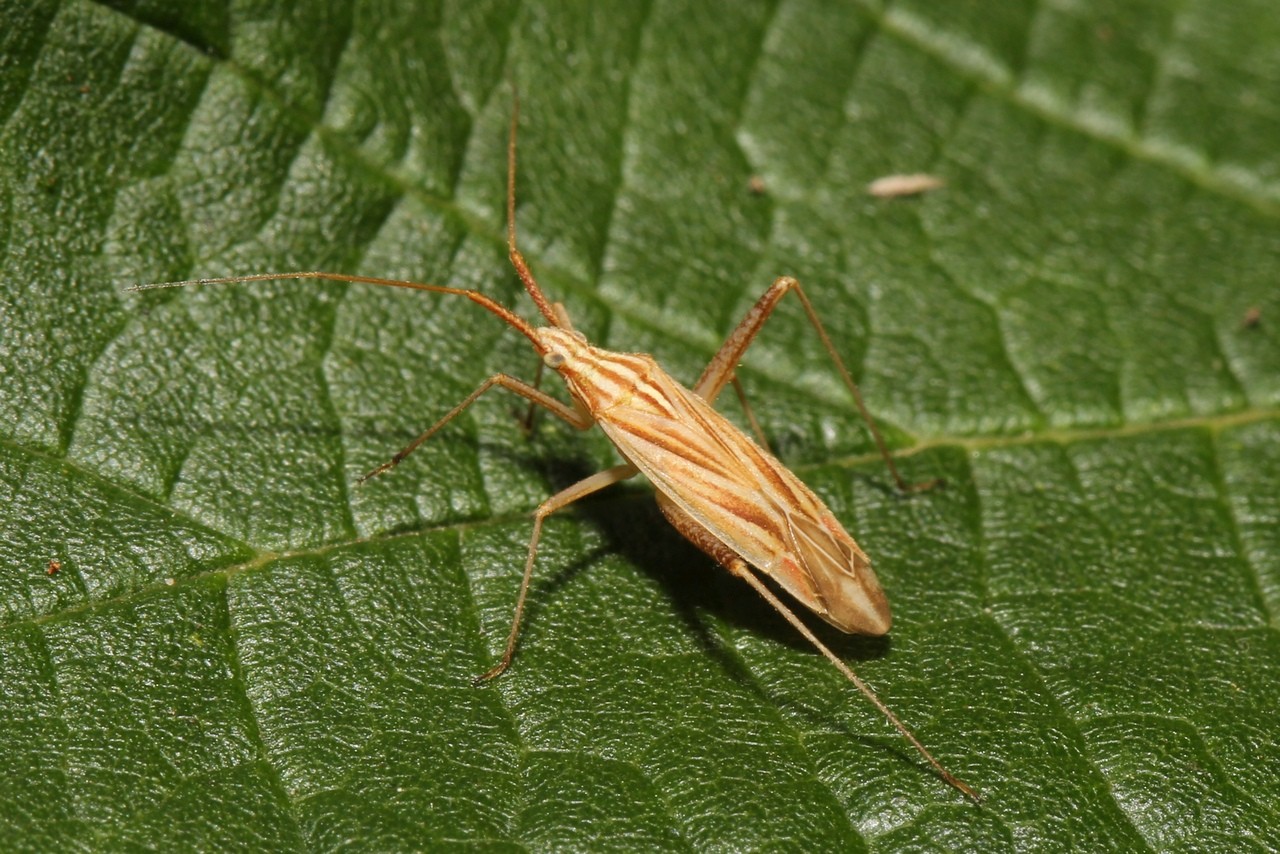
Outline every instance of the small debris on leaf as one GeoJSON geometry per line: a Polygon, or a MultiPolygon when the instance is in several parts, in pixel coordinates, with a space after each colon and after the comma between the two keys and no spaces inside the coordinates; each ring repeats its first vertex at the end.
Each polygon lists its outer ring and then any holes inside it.
{"type": "Polygon", "coordinates": [[[893,198],[920,194],[938,189],[945,186],[945,182],[942,178],[932,175],[922,173],[889,175],[876,179],[867,185],[868,194],[877,198],[893,198]]]}

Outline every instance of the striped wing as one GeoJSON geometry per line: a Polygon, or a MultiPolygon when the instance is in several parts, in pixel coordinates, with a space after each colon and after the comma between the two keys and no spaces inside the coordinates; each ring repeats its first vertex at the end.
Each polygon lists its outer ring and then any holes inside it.
{"type": "Polygon", "coordinates": [[[640,469],[668,499],[729,549],[771,577],[799,601],[842,631],[878,635],[889,630],[888,604],[865,555],[820,499],[779,461],[756,444],[699,397],[650,363],[645,371],[636,371],[631,394],[619,396],[594,412],[597,422],[626,458],[640,469]]]}

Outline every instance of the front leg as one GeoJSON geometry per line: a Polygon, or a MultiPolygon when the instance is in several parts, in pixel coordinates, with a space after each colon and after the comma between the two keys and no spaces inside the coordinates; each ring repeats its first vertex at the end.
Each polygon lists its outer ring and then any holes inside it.
{"type": "Polygon", "coordinates": [[[484,393],[496,385],[513,392],[530,401],[531,408],[535,405],[544,407],[577,429],[587,429],[594,424],[594,419],[580,405],[570,407],[525,382],[505,374],[495,374],[487,379],[477,389],[387,462],[383,463],[360,478],[360,484],[395,467],[439,430],[456,417],[484,393]]]}

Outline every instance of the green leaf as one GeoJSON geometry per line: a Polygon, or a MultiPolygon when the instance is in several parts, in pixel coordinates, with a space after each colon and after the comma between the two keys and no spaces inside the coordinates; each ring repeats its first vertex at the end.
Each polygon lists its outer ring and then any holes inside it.
{"type": "Polygon", "coordinates": [[[203,3],[0,0],[0,849],[768,849],[1273,850],[1280,846],[1280,227],[1280,20],[1265,2],[829,3],[203,3]],[[776,274],[802,279],[911,477],[946,476],[945,489],[899,498],[799,305],[782,303],[740,373],[778,454],[820,493],[872,558],[896,610],[893,633],[880,641],[823,634],[948,767],[983,793],[980,808],[947,787],[839,675],[767,608],[664,523],[645,484],[618,486],[552,518],[545,531],[518,655],[509,673],[481,689],[469,682],[502,653],[537,503],[616,458],[606,440],[543,417],[526,437],[512,396],[491,393],[394,471],[362,487],[355,483],[497,370],[531,379],[536,361],[523,339],[463,299],[367,287],[293,282],[127,294],[128,283],[288,269],[338,270],[475,288],[533,317],[506,259],[503,209],[510,80],[521,92],[520,243],[544,287],[599,344],[655,354],[673,375],[690,382],[776,274]],[[871,199],[865,184],[885,174],[940,175],[947,186],[917,198],[871,199]]]}

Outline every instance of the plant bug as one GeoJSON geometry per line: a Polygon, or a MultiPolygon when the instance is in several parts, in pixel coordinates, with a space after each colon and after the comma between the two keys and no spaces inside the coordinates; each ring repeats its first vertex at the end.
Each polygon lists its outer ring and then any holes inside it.
{"type": "Polygon", "coordinates": [[[384,286],[463,296],[487,310],[528,339],[544,367],[556,371],[566,383],[572,403],[566,404],[526,382],[501,372],[492,376],[391,459],[360,478],[360,483],[392,469],[493,386],[501,386],[579,429],[599,425],[626,461],[573,484],[545,500],[537,509],[510,632],[502,659],[474,681],[481,684],[506,671],[514,656],[544,520],[548,515],[608,486],[642,472],[654,484],[659,510],[682,535],[751,587],[854,685],[947,782],[975,801],[980,798],[972,788],[946,770],[877,695],[755,573],[767,575],[804,606],[843,632],[880,636],[892,625],[888,602],[864,552],[813,492],[766,450],[767,446],[735,374],[739,361],[783,296],[795,293],[866,423],[898,488],[907,494],[939,483],[908,484],[900,474],[862,398],[799,281],[788,276],[778,277],[739,323],[690,389],[676,382],[647,354],[613,352],[593,346],[574,328],[563,305],[547,300],[516,243],[515,199],[518,98],[514,98],[509,135],[506,206],[508,255],[517,275],[547,325],[537,327],[478,291],[399,280],[326,272],[267,273],[138,285],[133,290],[291,279],[317,279],[384,286]],[[711,406],[728,384],[732,384],[761,443],[752,441],[711,406]]]}

